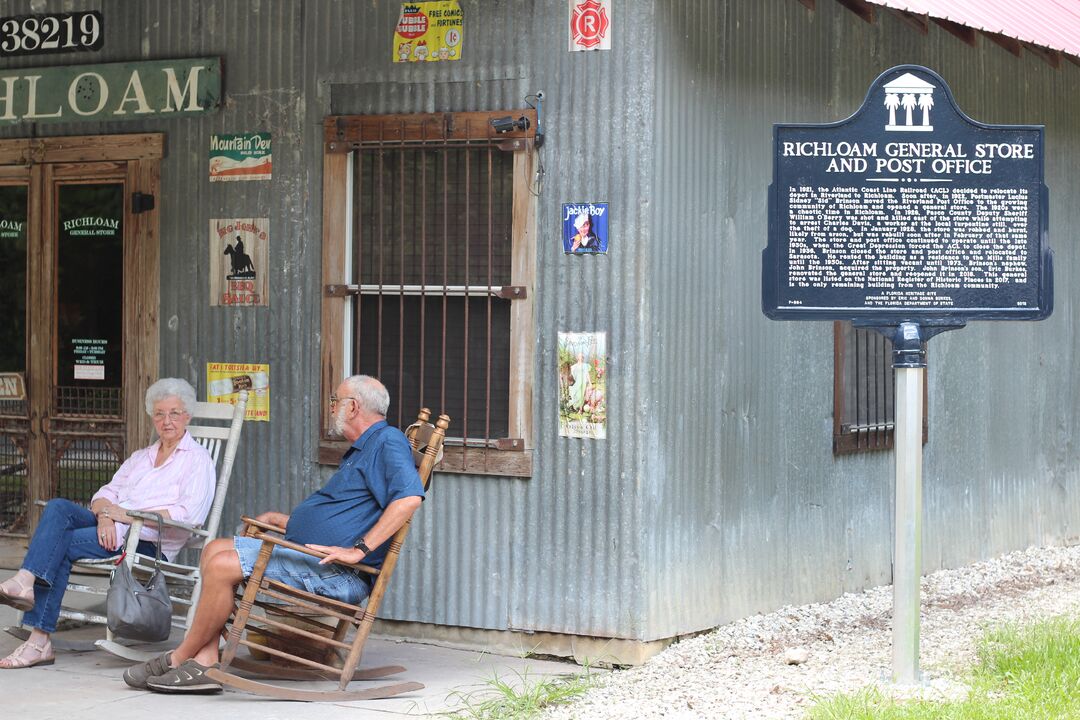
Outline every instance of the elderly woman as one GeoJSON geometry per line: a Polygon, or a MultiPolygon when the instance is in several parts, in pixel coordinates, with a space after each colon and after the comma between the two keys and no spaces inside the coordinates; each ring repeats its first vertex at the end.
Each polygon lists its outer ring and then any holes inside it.
{"type": "MultiPolygon", "coordinates": [[[[215,467],[209,453],[188,434],[187,428],[196,399],[193,387],[182,379],[164,378],[147,389],[145,404],[159,439],[149,447],[134,452],[115,473],[111,481],[93,496],[89,509],[64,499],[49,500],[18,573],[0,584],[0,602],[24,611],[23,623],[33,628],[29,639],[0,661],[0,670],[51,664],[55,661],[50,638],[55,629],[73,560],[88,558],[105,558],[120,554],[131,519],[124,510],[147,510],[186,524],[202,524],[211,506],[215,487],[215,467]]],[[[159,538],[157,527],[143,527],[139,535],[138,552],[155,555],[158,543],[167,559],[174,557],[188,539],[189,532],[167,527],[159,538]]]]}

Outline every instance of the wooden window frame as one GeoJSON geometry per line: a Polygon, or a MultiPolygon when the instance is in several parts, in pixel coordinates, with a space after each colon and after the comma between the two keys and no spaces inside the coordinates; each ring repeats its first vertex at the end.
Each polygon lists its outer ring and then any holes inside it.
{"type": "MultiPolygon", "coordinates": [[[[846,361],[844,337],[848,323],[836,320],[833,324],[834,345],[833,430],[833,455],[841,455],[888,450],[893,449],[895,442],[895,403],[892,408],[892,416],[887,421],[893,422],[892,426],[872,430],[854,431],[844,423],[846,412],[845,399],[848,395],[845,391],[848,382],[857,382],[856,378],[846,378],[845,373],[846,361]]],[[[928,384],[923,378],[923,411],[922,426],[923,444],[927,444],[929,435],[928,420],[928,384]]],[[[889,382],[895,383],[895,371],[892,370],[891,349],[884,354],[889,368],[889,382]]]]}
{"type": "MultiPolygon", "coordinates": [[[[353,154],[358,148],[391,143],[408,146],[466,144],[481,139],[513,154],[511,286],[521,289],[525,296],[510,303],[509,436],[520,441],[497,447],[472,447],[453,440],[454,417],[438,471],[516,477],[531,477],[533,444],[532,391],[534,372],[535,331],[533,297],[536,257],[535,241],[536,199],[532,186],[536,160],[534,142],[536,115],[534,109],[485,112],[386,115],[330,116],[324,119],[323,176],[321,343],[318,464],[337,464],[349,443],[329,435],[332,419],[326,400],[348,372],[348,345],[353,332],[346,306],[347,297],[338,290],[353,283],[351,253],[353,154]],[[489,120],[508,115],[528,117],[530,128],[496,135],[489,120]]],[[[402,408],[405,418],[416,409],[402,408]]]]}

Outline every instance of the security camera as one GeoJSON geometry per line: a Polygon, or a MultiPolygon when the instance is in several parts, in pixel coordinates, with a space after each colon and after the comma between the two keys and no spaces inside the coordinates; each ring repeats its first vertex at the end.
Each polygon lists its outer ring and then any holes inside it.
{"type": "Polygon", "coordinates": [[[536,98],[541,101],[543,101],[545,97],[545,94],[541,91],[540,91],[536,93],[536,98]]]}
{"type": "Polygon", "coordinates": [[[489,121],[496,133],[506,133],[518,130],[527,130],[530,126],[530,122],[528,118],[523,115],[516,120],[510,116],[505,116],[498,118],[494,118],[489,121]]]}

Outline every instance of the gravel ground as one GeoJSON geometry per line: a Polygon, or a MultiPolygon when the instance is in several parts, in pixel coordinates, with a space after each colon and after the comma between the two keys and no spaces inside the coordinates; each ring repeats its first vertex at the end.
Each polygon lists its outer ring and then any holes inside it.
{"type": "Polygon", "coordinates": [[[958,679],[975,660],[975,643],[986,627],[1014,621],[1023,623],[1061,615],[1076,616],[1080,610],[1080,546],[1030,549],[958,569],[938,572],[922,580],[921,666],[927,682],[920,688],[896,688],[887,682],[891,669],[891,585],[844,596],[828,603],[785,607],[773,613],[750,617],[674,645],[640,667],[612,673],[574,704],[556,708],[543,715],[546,720],[569,718],[801,718],[817,696],[851,692],[872,684],[892,696],[916,693],[928,698],[958,698],[968,690],[958,679]],[[805,662],[788,665],[791,656],[805,655],[805,662]]]}

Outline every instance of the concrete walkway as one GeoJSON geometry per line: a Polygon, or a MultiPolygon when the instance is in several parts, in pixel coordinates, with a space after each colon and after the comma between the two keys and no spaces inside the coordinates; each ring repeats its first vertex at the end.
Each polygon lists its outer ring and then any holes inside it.
{"type": "MultiPolygon", "coordinates": [[[[475,703],[483,697],[489,680],[495,677],[518,685],[524,677],[530,684],[550,675],[577,674],[581,669],[574,664],[503,656],[372,637],[365,648],[363,666],[402,665],[409,669],[405,673],[379,681],[352,683],[355,688],[409,681],[424,683],[424,690],[383,700],[347,703],[301,703],[274,700],[226,689],[223,694],[207,696],[169,696],[131,689],[122,681],[122,672],[131,663],[101,651],[57,650],[55,665],[19,670],[0,670],[0,691],[5,717],[27,717],[36,720],[70,720],[87,717],[102,717],[111,720],[165,720],[169,718],[227,717],[231,720],[325,720],[330,712],[334,717],[389,718],[452,712],[460,708],[463,695],[475,703]]],[[[55,634],[55,641],[76,647],[91,647],[93,640],[104,636],[102,627],[84,627],[55,634]]],[[[7,655],[20,641],[0,631],[0,657],[7,655]]],[[[0,628],[15,624],[16,614],[13,609],[0,605],[0,628]]],[[[181,637],[175,633],[171,644],[163,643],[160,648],[175,646],[181,637]]],[[[299,687],[321,687],[311,683],[298,683],[299,687]]]]}

